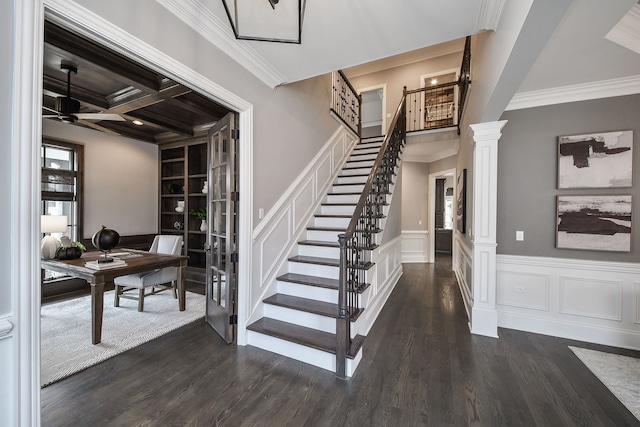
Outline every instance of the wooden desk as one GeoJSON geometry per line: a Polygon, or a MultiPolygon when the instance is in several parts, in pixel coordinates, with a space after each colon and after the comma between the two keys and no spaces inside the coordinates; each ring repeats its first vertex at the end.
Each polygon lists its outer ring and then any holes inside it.
{"type": "Polygon", "coordinates": [[[128,249],[119,250],[143,255],[139,257],[125,259],[127,266],[98,270],[85,267],[85,262],[96,260],[103,255],[97,251],[84,253],[81,258],[73,260],[41,260],[41,268],[65,274],[86,280],[91,285],[92,327],[92,344],[97,344],[101,342],[101,338],[104,302],[104,294],[105,284],[112,284],[115,277],[148,271],[171,266],[178,267],[178,275],[177,286],[180,312],[185,310],[185,269],[188,256],[179,256],[151,253],[128,249]]]}

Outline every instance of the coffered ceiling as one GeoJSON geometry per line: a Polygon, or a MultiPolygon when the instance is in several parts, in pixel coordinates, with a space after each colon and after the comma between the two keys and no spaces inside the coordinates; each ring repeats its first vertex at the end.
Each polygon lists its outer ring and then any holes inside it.
{"type": "Polygon", "coordinates": [[[43,70],[43,95],[42,114],[49,120],[60,120],[58,116],[61,109],[56,100],[67,95],[67,72],[61,70],[62,63],[77,68],[77,74],[71,73],[71,97],[79,102],[79,113],[112,113],[123,117],[123,121],[77,119],[73,124],[152,143],[158,143],[191,137],[204,133],[208,127],[227,114],[228,110],[194,91],[95,43],[91,42],[53,24],[45,22],[43,70]],[[141,121],[142,125],[134,125],[134,120],[141,121]]]}

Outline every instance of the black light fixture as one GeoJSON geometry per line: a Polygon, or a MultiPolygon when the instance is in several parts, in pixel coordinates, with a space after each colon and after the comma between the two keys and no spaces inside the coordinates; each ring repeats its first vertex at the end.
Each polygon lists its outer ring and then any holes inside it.
{"type": "Polygon", "coordinates": [[[222,0],[233,31],[236,39],[300,44],[303,18],[306,0],[222,0]]]}

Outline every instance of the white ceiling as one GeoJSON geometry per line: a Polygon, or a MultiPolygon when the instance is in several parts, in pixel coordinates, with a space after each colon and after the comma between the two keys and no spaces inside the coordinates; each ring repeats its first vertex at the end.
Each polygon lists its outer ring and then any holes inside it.
{"type": "Polygon", "coordinates": [[[334,71],[457,39],[489,29],[495,29],[504,0],[404,0],[400,1],[370,0],[307,0],[302,31],[302,41],[301,45],[293,44],[235,40],[223,5],[222,0],[156,0],[162,5],[236,59],[270,86],[297,81],[334,71]]]}
{"type": "MultiPolygon", "coordinates": [[[[466,36],[497,27],[504,0],[406,0],[393,2],[381,0],[307,0],[301,45],[235,40],[221,0],[155,0],[234,58],[271,87],[351,67],[350,75],[363,74],[441,55],[460,48],[462,39],[466,36]]],[[[605,37],[635,4],[637,0],[574,0],[552,37],[521,84],[508,109],[521,108],[555,102],[568,102],[596,96],[609,96],[640,92],[640,55],[605,37]],[[598,94],[584,93],[577,97],[565,96],[575,88],[584,92],[584,86],[599,81],[598,94]],[[609,91],[608,81],[617,86],[617,92],[609,91]],[[526,100],[532,97],[537,98],[533,104],[526,100]],[[564,96],[564,100],[557,97],[558,92],[564,96]],[[620,92],[620,84],[626,85],[620,92]]],[[[431,152],[416,144],[407,151],[408,157],[431,161],[452,148],[433,145],[431,152]]],[[[640,18],[631,21],[631,31],[627,20],[625,28],[618,30],[618,37],[623,34],[627,45],[640,46],[640,18]]],[[[448,144],[458,144],[456,139],[448,144]]]]}

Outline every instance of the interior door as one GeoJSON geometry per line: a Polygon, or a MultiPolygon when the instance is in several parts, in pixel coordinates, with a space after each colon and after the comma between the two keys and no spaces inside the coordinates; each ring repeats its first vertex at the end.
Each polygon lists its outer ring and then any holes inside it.
{"type": "Polygon", "coordinates": [[[207,242],[205,248],[207,254],[206,313],[206,320],[228,344],[236,339],[237,307],[237,241],[238,219],[237,164],[238,146],[235,128],[236,118],[235,113],[230,113],[209,130],[208,192],[209,198],[207,213],[208,213],[207,242]]]}

